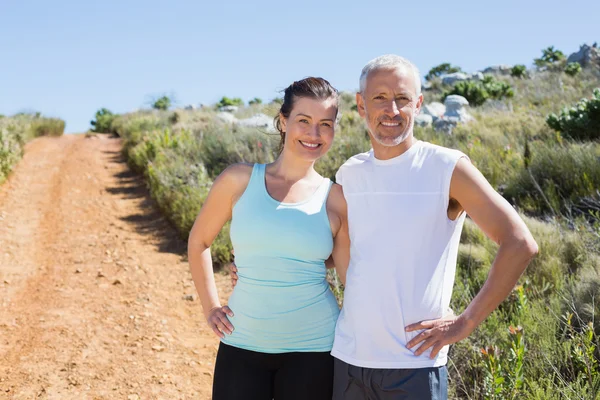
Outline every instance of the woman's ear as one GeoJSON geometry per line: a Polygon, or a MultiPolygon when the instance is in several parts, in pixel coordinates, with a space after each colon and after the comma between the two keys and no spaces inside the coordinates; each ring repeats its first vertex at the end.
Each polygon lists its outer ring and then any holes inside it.
{"type": "Polygon", "coordinates": [[[280,113],[279,116],[279,118],[281,130],[284,134],[286,131],[286,125],[287,121],[285,117],[280,113]]]}

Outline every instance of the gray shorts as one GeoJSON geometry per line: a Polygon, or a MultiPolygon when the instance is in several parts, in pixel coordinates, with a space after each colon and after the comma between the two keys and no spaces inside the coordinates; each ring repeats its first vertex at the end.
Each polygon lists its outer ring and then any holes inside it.
{"type": "Polygon", "coordinates": [[[447,400],[448,374],[446,366],[429,368],[409,369],[376,369],[359,367],[348,364],[334,357],[334,371],[333,400],[447,400]]]}

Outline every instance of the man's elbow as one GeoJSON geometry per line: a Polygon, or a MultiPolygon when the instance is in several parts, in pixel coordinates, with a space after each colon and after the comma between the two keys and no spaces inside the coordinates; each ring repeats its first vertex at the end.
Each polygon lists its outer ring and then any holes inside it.
{"type": "Polygon", "coordinates": [[[533,237],[530,234],[525,237],[519,240],[518,248],[523,256],[528,262],[532,260],[539,252],[539,248],[537,243],[533,237]]]}

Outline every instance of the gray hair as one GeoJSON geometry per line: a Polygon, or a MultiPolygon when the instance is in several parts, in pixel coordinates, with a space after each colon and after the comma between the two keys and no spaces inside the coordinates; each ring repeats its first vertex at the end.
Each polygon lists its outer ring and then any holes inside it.
{"type": "Polygon", "coordinates": [[[421,82],[419,70],[412,62],[400,56],[389,54],[380,56],[368,62],[362,70],[359,83],[360,89],[360,93],[364,93],[366,86],[366,81],[368,76],[371,72],[379,69],[398,68],[405,68],[409,70],[413,73],[415,81],[416,92],[417,96],[421,94],[421,82]]]}

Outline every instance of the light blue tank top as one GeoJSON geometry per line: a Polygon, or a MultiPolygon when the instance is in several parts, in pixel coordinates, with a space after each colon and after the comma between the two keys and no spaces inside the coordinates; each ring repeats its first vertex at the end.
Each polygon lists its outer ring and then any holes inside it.
{"type": "Polygon", "coordinates": [[[325,260],[330,256],[333,246],[333,239],[326,208],[327,197],[332,183],[327,178],[311,197],[302,202],[292,203],[282,203],[272,198],[266,190],[264,164],[255,164],[247,188],[233,208],[230,235],[235,252],[235,262],[238,269],[238,281],[228,303],[235,315],[230,318],[235,331],[221,340],[225,343],[239,348],[266,353],[304,352],[321,352],[330,351],[333,343],[335,326],[339,313],[339,308],[326,280],[325,260]]]}

